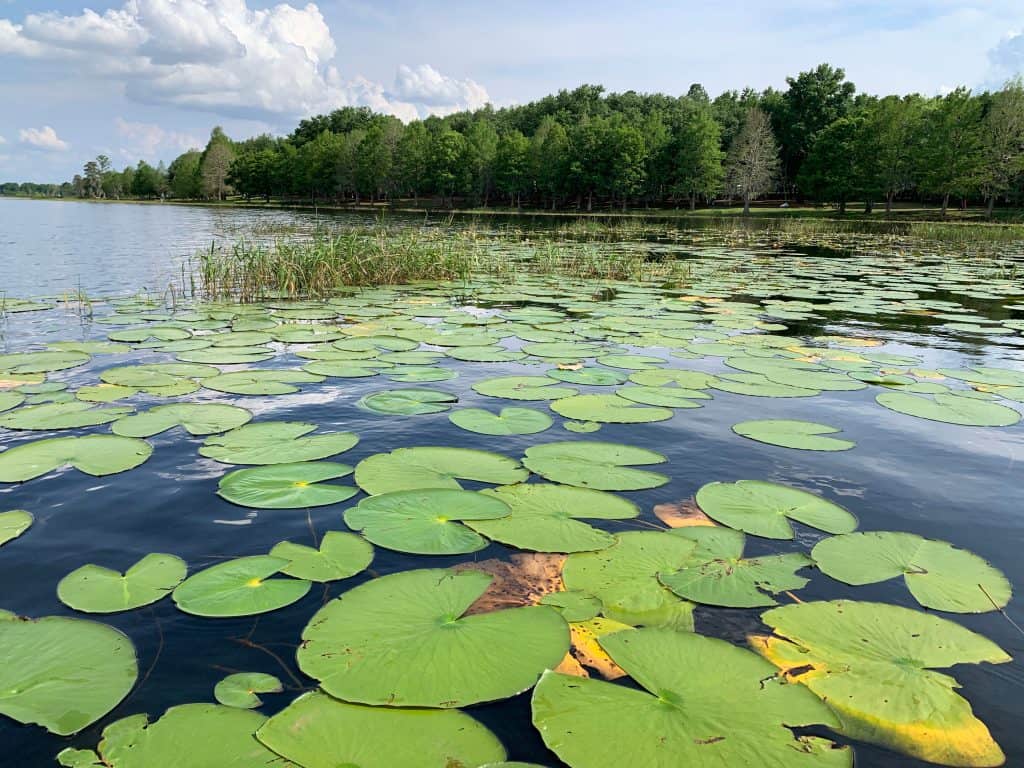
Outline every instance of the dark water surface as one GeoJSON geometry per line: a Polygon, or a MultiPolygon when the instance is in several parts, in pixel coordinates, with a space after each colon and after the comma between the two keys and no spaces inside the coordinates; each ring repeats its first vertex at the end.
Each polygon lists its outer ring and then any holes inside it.
{"type": "MultiPolygon", "coordinates": [[[[527,446],[579,437],[649,447],[667,455],[668,486],[624,495],[639,504],[647,521],[655,504],[690,498],[703,483],[758,478],[806,488],[842,504],[860,518],[861,530],[906,530],[968,548],[1000,568],[1017,588],[1024,583],[1024,424],[1002,429],[958,427],[888,412],[873,403],[877,388],[794,399],[753,398],[718,392],[701,409],[679,410],[670,421],[636,426],[605,425],[597,434],[575,436],[558,426],[536,436],[488,437],[456,429],[444,413],[406,418],[377,416],[356,405],[363,394],[397,386],[378,378],[328,380],[293,395],[249,398],[202,391],[189,399],[229,402],[252,410],[258,420],[299,420],[360,434],[361,444],[337,459],[351,465],[370,455],[412,445],[460,445],[520,456],[527,446]],[[788,417],[838,425],[857,448],[837,454],[790,450],[738,438],[729,428],[739,420],[788,417]]],[[[345,530],[340,511],[354,502],[310,510],[246,510],[216,496],[217,481],[232,468],[197,455],[200,440],[176,430],[152,438],[153,457],[136,470],[99,479],[69,469],[22,484],[0,485],[0,508],[33,511],[35,526],[0,551],[0,608],[30,616],[77,615],[56,599],[57,581],[86,562],[124,570],[148,552],[172,552],[187,560],[191,573],[224,559],[265,552],[284,538],[307,544],[328,530],[345,530]]],[[[95,747],[103,727],[123,716],[145,711],[154,719],[174,704],[212,700],[213,686],[230,671],[262,671],[279,676],[288,686],[313,685],[295,668],[294,651],[302,628],[323,602],[374,576],[425,566],[425,559],[377,549],[371,572],[314,589],[300,602],[262,617],[214,620],[185,615],[167,598],[148,608],[98,618],[124,631],[137,646],[141,682],[113,713],[74,738],[63,739],[0,717],[0,766],[50,766],[63,746],[95,747]]],[[[31,297],[78,289],[127,293],[146,287],[158,291],[180,275],[182,262],[210,240],[272,217],[309,224],[310,216],[183,207],[61,204],[0,199],[0,288],[10,296],[31,297]]],[[[962,665],[952,671],[977,714],[1006,753],[1008,766],[1024,765],[1024,639],[1002,615],[995,613],[949,617],[999,643],[1016,660],[1006,665],[962,665]]],[[[824,327],[827,334],[866,330],[889,343],[881,351],[922,356],[924,368],[985,364],[1024,369],[1022,347],[913,327],[879,328],[876,319],[832,317],[824,327]]],[[[4,351],[23,351],[43,341],[104,338],[109,329],[68,310],[13,315],[0,324],[4,351]]],[[[467,709],[496,733],[513,759],[559,767],[530,724],[528,693],[513,700],[467,709]]],[[[515,363],[484,365],[445,361],[460,377],[423,386],[458,394],[461,406],[494,408],[498,401],[477,394],[468,387],[480,378],[519,373],[539,375],[544,369],[515,363]]],[[[853,589],[811,570],[809,585],[798,593],[803,600],[847,597],[919,607],[899,581],[853,589]]],[[[748,633],[764,630],[755,611],[698,608],[697,630],[741,644],[748,633]]],[[[103,367],[168,359],[168,355],[138,352],[94,357],[91,365],[49,377],[72,385],[92,384],[103,367]]],[[[748,555],[810,549],[824,534],[799,525],[796,543],[748,539],[748,555]]],[[[857,766],[914,768],[926,764],[858,742],[857,766]]],[[[429,559],[429,567],[509,555],[512,550],[496,544],[472,556],[429,559]]],[[[0,449],[57,434],[0,430],[0,449]]],[[[266,715],[281,709],[295,694],[264,695],[266,715]]],[[[296,367],[306,361],[285,354],[263,365],[296,367]]],[[[1024,603],[1019,598],[1006,609],[1011,618],[1024,625],[1024,603]]],[[[713,360],[685,361],[685,366],[720,371],[713,360]]],[[[635,521],[608,522],[608,531],[637,529],[635,521]]],[[[60,431],[60,435],[108,432],[108,427],[60,431]]],[[[143,396],[129,401],[138,407],[165,402],[143,396]]],[[[516,403],[543,409],[544,403],[516,403]]]]}

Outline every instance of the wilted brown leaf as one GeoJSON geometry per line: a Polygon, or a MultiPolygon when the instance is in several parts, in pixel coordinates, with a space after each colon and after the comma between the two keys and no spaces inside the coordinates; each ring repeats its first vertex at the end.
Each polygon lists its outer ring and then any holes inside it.
{"type": "Polygon", "coordinates": [[[717,524],[701,510],[693,498],[675,502],[656,505],[653,510],[655,516],[662,522],[672,528],[676,528],[696,526],[713,526],[717,524]]]}
{"type": "Polygon", "coordinates": [[[454,570],[480,570],[494,577],[488,588],[468,610],[467,614],[483,613],[508,608],[537,604],[544,595],[564,590],[561,575],[566,556],[557,554],[524,553],[511,556],[510,560],[491,559],[457,565],[454,570]]]}

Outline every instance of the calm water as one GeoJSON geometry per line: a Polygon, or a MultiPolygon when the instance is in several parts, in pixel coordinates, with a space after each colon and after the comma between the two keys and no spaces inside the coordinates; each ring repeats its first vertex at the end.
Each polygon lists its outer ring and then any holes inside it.
{"type": "MultiPolygon", "coordinates": [[[[705,408],[678,411],[670,421],[640,426],[607,425],[596,435],[578,437],[646,446],[667,454],[670,485],[629,495],[651,520],[652,505],[689,498],[704,482],[755,478],[795,485],[822,493],[859,515],[862,530],[906,530],[968,547],[1003,570],[1015,586],[1024,584],[1023,424],[1003,429],[963,428],[893,414],[876,406],[873,388],[855,392],[826,392],[812,399],[749,398],[716,391],[705,408]],[[795,418],[840,425],[856,449],[834,454],[788,450],[744,440],[730,433],[730,425],[747,418],[795,418]]],[[[311,531],[344,530],[340,505],[310,511],[248,511],[216,496],[217,481],[231,468],[197,456],[198,440],[174,431],[153,438],[153,458],[134,471],[99,479],[68,470],[19,485],[0,485],[0,509],[26,508],[36,515],[35,527],[0,552],[0,608],[31,616],[75,615],[55,597],[59,578],[88,561],[123,570],[149,552],[172,552],[188,560],[191,573],[222,559],[265,552],[283,538],[310,544],[311,531]]],[[[180,207],[66,204],[0,199],[0,288],[10,296],[27,297],[73,291],[129,293],[143,287],[159,290],[180,276],[182,262],[213,239],[268,219],[311,224],[312,216],[180,207]]],[[[52,756],[66,745],[95,747],[102,727],[120,717],[146,711],[153,719],[173,704],[212,700],[212,687],[229,671],[265,671],[290,681],[271,652],[299,676],[292,657],[300,630],[324,601],[372,576],[367,573],[313,590],[299,603],[259,618],[207,620],[183,614],[167,598],[151,607],[101,618],[131,636],[140,658],[140,684],[114,712],[75,738],[62,739],[0,717],[1,764],[22,767],[53,765],[52,756]],[[249,638],[262,648],[242,646],[237,639],[249,638]]],[[[404,419],[375,416],[355,404],[364,394],[394,385],[372,379],[330,379],[294,395],[262,398],[224,397],[264,419],[299,420],[359,433],[361,444],[339,458],[346,463],[403,446],[457,444],[517,455],[536,442],[575,439],[559,427],[535,436],[492,438],[454,429],[445,413],[404,419]]],[[[1017,660],[1007,665],[963,665],[953,671],[971,705],[1007,754],[1007,765],[1024,765],[1024,663],[1024,638],[995,612],[955,620],[997,642],[1017,660]]],[[[884,328],[861,318],[835,318],[807,333],[865,331],[888,342],[884,352],[920,355],[926,368],[984,363],[1024,369],[1022,347],[929,331],[927,327],[884,328]]],[[[530,725],[528,694],[511,701],[469,709],[507,745],[510,759],[560,766],[530,725]]],[[[21,350],[45,340],[103,338],[110,329],[59,309],[12,316],[0,326],[7,351],[21,350]]],[[[496,401],[476,394],[468,386],[492,375],[539,372],[523,364],[466,364],[449,360],[460,378],[425,386],[458,394],[461,406],[494,408],[496,401]]],[[[918,607],[900,583],[849,589],[812,570],[803,600],[846,596],[918,607]]],[[[739,643],[760,627],[758,612],[699,608],[697,630],[739,643]]],[[[137,352],[95,358],[89,366],[49,377],[75,386],[94,382],[99,371],[108,366],[168,359],[164,354],[137,352]]],[[[914,767],[926,764],[857,743],[857,766],[914,767]]],[[[423,560],[378,549],[372,569],[377,576],[423,565],[423,560]]],[[[51,435],[0,430],[0,447],[10,447],[51,435]]],[[[784,551],[784,545],[749,538],[748,555],[784,551]]],[[[295,693],[264,696],[267,715],[285,706],[295,693]]],[[[823,535],[799,526],[797,548],[809,549],[823,535]]],[[[1011,618],[1024,625],[1024,602],[1019,599],[1006,609],[1011,618]]],[[[267,364],[294,368],[306,361],[285,354],[267,364]]],[[[504,557],[512,550],[494,544],[475,558],[504,557]]],[[[720,371],[712,359],[686,365],[720,371]]],[[[440,567],[475,556],[430,560],[440,567]]],[[[61,435],[108,431],[100,428],[62,431],[61,435]]],[[[139,407],[156,401],[144,397],[130,401],[139,407]]],[[[625,522],[608,525],[609,530],[627,530],[625,522]]],[[[202,392],[195,398],[212,400],[217,393],[202,392]]]]}

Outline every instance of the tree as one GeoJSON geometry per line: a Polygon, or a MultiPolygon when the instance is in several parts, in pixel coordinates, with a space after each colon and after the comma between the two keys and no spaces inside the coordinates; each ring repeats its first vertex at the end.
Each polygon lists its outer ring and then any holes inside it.
{"type": "Polygon", "coordinates": [[[750,202],[770,190],[778,174],[780,162],[778,145],[775,139],[768,116],[758,107],[749,110],[739,133],[734,141],[729,155],[726,177],[730,196],[736,193],[743,201],[743,214],[749,214],[750,202]]]}
{"type": "Polygon", "coordinates": [[[989,106],[981,127],[981,162],[980,187],[987,201],[987,215],[991,218],[996,198],[1007,194],[1015,181],[1024,171],[1024,83],[1019,76],[1005,84],[1004,88],[992,95],[989,106]]]}
{"type": "Polygon", "coordinates": [[[150,198],[159,196],[163,185],[163,178],[158,169],[141,160],[136,167],[132,182],[131,193],[137,197],[144,198],[150,198]]]}
{"type": "Polygon", "coordinates": [[[412,194],[416,203],[420,192],[430,185],[430,167],[432,148],[431,136],[423,122],[416,121],[410,124],[403,132],[397,146],[397,156],[396,161],[398,182],[403,192],[412,194]]]}
{"type": "Polygon", "coordinates": [[[798,186],[817,201],[834,203],[838,205],[840,213],[845,213],[848,202],[865,189],[865,180],[859,152],[864,122],[862,118],[840,118],[818,133],[809,153],[802,165],[797,181],[798,186]]]}
{"type": "Polygon", "coordinates": [[[838,119],[847,115],[853,103],[853,97],[856,91],[855,85],[845,79],[845,70],[822,64],[814,69],[786,79],[788,90],[782,94],[777,108],[772,108],[768,103],[764,105],[772,115],[774,128],[781,143],[782,167],[785,183],[790,183],[797,175],[814,142],[817,133],[838,119]]]}
{"type": "Polygon", "coordinates": [[[431,166],[433,170],[433,182],[438,193],[452,205],[454,196],[458,191],[465,188],[469,170],[464,161],[467,154],[467,142],[463,135],[451,129],[443,129],[432,141],[431,166]]]}
{"type": "Polygon", "coordinates": [[[530,148],[530,141],[520,131],[512,131],[501,136],[498,141],[495,153],[494,168],[494,180],[496,189],[508,197],[510,204],[522,207],[522,194],[528,183],[528,156],[530,148]]]}
{"type": "Polygon", "coordinates": [[[227,179],[235,153],[231,140],[226,136],[221,128],[218,126],[213,129],[209,142],[202,154],[200,165],[201,191],[205,197],[222,201],[231,190],[227,179]]]}
{"type": "Polygon", "coordinates": [[[83,170],[84,184],[83,182],[84,196],[95,198],[102,197],[103,193],[102,184],[102,174],[99,163],[95,159],[85,163],[83,170]]]}
{"type": "Polygon", "coordinates": [[[468,191],[474,199],[481,201],[486,208],[494,185],[494,166],[499,137],[492,123],[488,120],[478,119],[471,124],[465,134],[466,142],[466,155],[468,191]]]}
{"type": "Polygon", "coordinates": [[[570,152],[570,144],[568,134],[564,126],[553,117],[548,116],[544,118],[531,139],[528,160],[528,176],[535,189],[550,199],[552,209],[556,208],[559,198],[566,190],[570,152]]]}
{"type": "Polygon", "coordinates": [[[168,185],[171,196],[178,199],[198,199],[202,194],[200,170],[202,153],[197,150],[189,150],[173,160],[168,169],[168,185]]]}
{"type": "Polygon", "coordinates": [[[899,194],[911,188],[914,184],[919,152],[924,101],[918,96],[899,97],[889,96],[874,102],[866,107],[862,114],[864,122],[856,150],[861,162],[866,186],[885,199],[886,213],[891,212],[894,199],[899,194]]]}
{"type": "Polygon", "coordinates": [[[683,121],[671,146],[671,158],[672,168],[670,175],[673,194],[688,197],[691,211],[695,208],[698,197],[710,198],[720,189],[724,178],[723,162],[724,154],[721,148],[721,131],[713,116],[710,103],[705,99],[692,100],[684,114],[683,121]]]}
{"type": "Polygon", "coordinates": [[[383,126],[378,124],[368,129],[357,147],[355,176],[357,188],[360,194],[368,196],[372,203],[378,195],[386,193],[390,186],[393,161],[393,150],[386,138],[383,126]]]}
{"type": "Polygon", "coordinates": [[[930,105],[925,115],[921,183],[924,190],[942,197],[942,216],[946,215],[951,195],[966,196],[982,185],[982,154],[981,131],[982,103],[966,88],[958,88],[945,96],[937,99],[930,105]]]}

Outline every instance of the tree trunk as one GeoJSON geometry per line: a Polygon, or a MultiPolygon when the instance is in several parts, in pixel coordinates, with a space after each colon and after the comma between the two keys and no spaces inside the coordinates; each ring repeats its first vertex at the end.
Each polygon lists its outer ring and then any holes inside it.
{"type": "Polygon", "coordinates": [[[886,196],[885,210],[887,214],[891,213],[892,209],[894,194],[893,192],[889,191],[886,196]]]}
{"type": "Polygon", "coordinates": [[[991,220],[994,210],[995,194],[990,194],[988,198],[987,203],[986,217],[991,220]]]}
{"type": "Polygon", "coordinates": [[[628,197],[624,196],[622,202],[622,212],[626,212],[627,208],[627,198],[628,197]]]}
{"type": "Polygon", "coordinates": [[[873,214],[873,201],[868,199],[865,203],[864,214],[873,214]]]}
{"type": "Polygon", "coordinates": [[[845,215],[846,211],[846,201],[842,199],[839,203],[839,212],[841,215],[845,215]]]}
{"type": "Polygon", "coordinates": [[[693,192],[691,192],[689,200],[689,207],[691,211],[694,211],[696,206],[696,194],[693,192]]]}
{"type": "Polygon", "coordinates": [[[946,217],[948,207],[949,199],[949,195],[947,192],[943,197],[941,209],[941,213],[942,217],[946,217]]]}
{"type": "Polygon", "coordinates": [[[749,195],[744,195],[743,199],[744,203],[743,210],[743,215],[749,215],[750,211],[750,199],[749,195]]]}
{"type": "Polygon", "coordinates": [[[587,212],[592,212],[593,195],[592,191],[588,192],[587,205],[587,212]]]}

